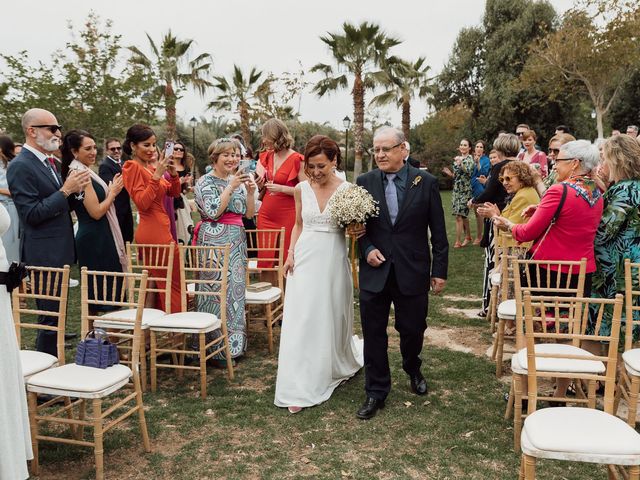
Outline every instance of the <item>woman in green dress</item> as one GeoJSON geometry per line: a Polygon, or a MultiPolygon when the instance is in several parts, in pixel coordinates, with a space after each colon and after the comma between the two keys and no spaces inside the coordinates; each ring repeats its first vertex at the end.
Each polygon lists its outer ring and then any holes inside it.
{"type": "MultiPolygon", "coordinates": [[[[72,200],[78,221],[78,230],[75,238],[78,263],[80,267],[86,267],[90,270],[120,272],[126,270],[126,257],[123,240],[113,202],[124,186],[121,174],[116,175],[108,186],[90,167],[95,164],[97,153],[96,141],[88,132],[80,130],[71,130],[64,136],[61,149],[62,157],[61,173],[64,180],[71,170],[89,170],[91,177],[91,182],[81,194],[74,194],[72,200]]],[[[92,283],[88,287],[89,297],[93,299],[94,287],[92,283]]],[[[110,307],[99,307],[95,306],[91,309],[104,311],[113,309],[110,307]]],[[[103,292],[102,285],[97,285],[96,292],[103,292]]],[[[108,288],[106,298],[110,297],[112,289],[108,288]]]]}
{"type": "MultiPolygon", "coordinates": [[[[617,293],[624,294],[625,289],[624,264],[627,257],[633,263],[640,262],[640,146],[633,137],[625,135],[610,137],[603,145],[604,167],[609,170],[610,181],[615,182],[604,194],[605,206],[595,239],[595,255],[597,266],[592,278],[592,297],[613,299],[617,293]]],[[[612,308],[606,308],[599,333],[607,336],[611,329],[612,308]]],[[[589,333],[594,331],[597,311],[591,310],[589,333]]],[[[640,290],[637,275],[633,275],[633,290],[640,290]]],[[[634,328],[633,336],[636,340],[640,332],[634,328]]],[[[620,334],[624,337],[624,325],[620,334]]],[[[623,326],[626,319],[623,311],[623,326]]]]}
{"type": "MultiPolygon", "coordinates": [[[[208,151],[212,164],[212,170],[200,178],[194,189],[195,199],[202,220],[196,227],[194,238],[197,245],[214,246],[230,245],[230,251],[227,296],[227,328],[232,359],[243,355],[247,347],[245,308],[245,298],[247,253],[246,236],[241,217],[252,218],[255,212],[255,195],[256,187],[250,176],[243,172],[233,173],[238,166],[239,160],[236,150],[237,146],[233,139],[222,138],[212,143],[208,151]]],[[[220,315],[219,297],[209,296],[202,296],[198,301],[198,310],[220,315]]],[[[214,359],[218,366],[224,366],[224,354],[220,353],[214,359]]],[[[208,336],[207,343],[217,336],[221,332],[217,331],[208,336]]],[[[202,288],[214,288],[207,284],[202,288]]]]}
{"type": "Polygon", "coordinates": [[[456,241],[453,248],[458,248],[466,246],[472,241],[468,217],[469,213],[468,201],[473,197],[473,192],[471,184],[471,178],[475,165],[473,157],[470,153],[471,147],[471,142],[464,137],[460,142],[458,149],[460,153],[454,160],[452,170],[446,167],[442,170],[444,174],[454,179],[452,198],[452,214],[456,216],[456,241]]]}

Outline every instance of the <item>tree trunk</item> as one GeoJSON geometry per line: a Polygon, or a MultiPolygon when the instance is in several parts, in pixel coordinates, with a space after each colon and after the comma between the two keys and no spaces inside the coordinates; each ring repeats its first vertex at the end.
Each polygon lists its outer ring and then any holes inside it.
{"type": "Polygon", "coordinates": [[[601,139],[604,138],[603,131],[603,118],[604,114],[603,109],[602,107],[596,105],[595,109],[596,113],[597,138],[601,139]]]}
{"type": "Polygon", "coordinates": [[[354,182],[361,173],[362,171],[362,162],[364,150],[363,145],[364,115],[365,104],[364,95],[364,85],[361,76],[361,72],[357,71],[355,74],[355,79],[352,91],[354,106],[354,149],[355,155],[353,177],[354,182]]]}
{"type": "Polygon", "coordinates": [[[406,141],[409,141],[410,137],[410,98],[406,95],[404,95],[402,103],[402,128],[406,141]]]}
{"type": "Polygon", "coordinates": [[[166,123],[166,131],[167,139],[176,139],[176,103],[177,101],[173,87],[171,83],[167,83],[165,87],[165,101],[166,123]]]}
{"type": "Polygon", "coordinates": [[[241,127],[241,131],[245,146],[251,146],[251,134],[249,126],[249,116],[248,105],[246,101],[240,101],[239,104],[240,121],[241,127]]]}

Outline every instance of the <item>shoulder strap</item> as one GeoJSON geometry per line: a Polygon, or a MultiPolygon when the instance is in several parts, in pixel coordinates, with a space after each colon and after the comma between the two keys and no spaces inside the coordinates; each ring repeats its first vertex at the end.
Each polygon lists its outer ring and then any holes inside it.
{"type": "Polygon", "coordinates": [[[544,241],[547,235],[552,227],[556,222],[559,217],[567,195],[567,185],[564,183],[562,183],[563,188],[563,192],[559,203],[555,213],[554,214],[549,225],[542,236],[536,248],[532,253],[530,258],[534,259],[535,255],[544,241]]]}

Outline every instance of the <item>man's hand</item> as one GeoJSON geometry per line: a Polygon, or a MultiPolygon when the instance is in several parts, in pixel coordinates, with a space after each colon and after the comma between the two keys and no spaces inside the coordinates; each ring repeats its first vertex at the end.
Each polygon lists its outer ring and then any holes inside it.
{"type": "Polygon", "coordinates": [[[87,170],[78,171],[76,170],[71,170],[68,175],[61,189],[68,194],[73,193],[78,193],[84,190],[91,181],[90,176],[90,172],[87,170]]]}
{"type": "Polygon", "coordinates": [[[367,256],[367,262],[370,266],[374,267],[378,267],[386,260],[385,258],[378,249],[373,249],[367,256]]]}
{"type": "Polygon", "coordinates": [[[444,279],[439,278],[435,277],[431,277],[431,289],[434,295],[438,295],[442,292],[445,287],[446,283],[446,280],[444,279]]]}

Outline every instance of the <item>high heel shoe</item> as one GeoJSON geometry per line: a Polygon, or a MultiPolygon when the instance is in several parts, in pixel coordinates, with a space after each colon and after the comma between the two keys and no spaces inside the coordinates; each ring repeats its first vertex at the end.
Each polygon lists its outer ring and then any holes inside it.
{"type": "Polygon", "coordinates": [[[462,246],[463,245],[459,242],[457,240],[454,244],[453,248],[461,248],[462,246]]]}
{"type": "Polygon", "coordinates": [[[471,243],[474,240],[470,237],[466,237],[463,242],[462,241],[461,247],[464,247],[471,243]]]}
{"type": "Polygon", "coordinates": [[[299,413],[301,410],[302,412],[303,407],[293,406],[289,406],[288,409],[289,413],[294,414],[299,413]]]}

